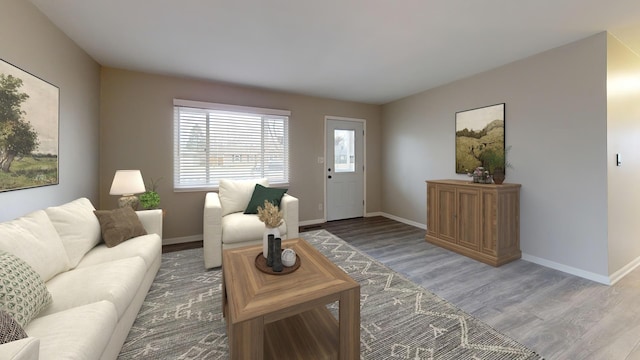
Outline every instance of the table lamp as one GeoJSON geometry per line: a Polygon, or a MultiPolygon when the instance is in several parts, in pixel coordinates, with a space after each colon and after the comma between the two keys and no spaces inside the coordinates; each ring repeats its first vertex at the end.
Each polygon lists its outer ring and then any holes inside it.
{"type": "Polygon", "coordinates": [[[146,190],[140,170],[117,170],[112,183],[110,191],[110,195],[122,195],[118,201],[118,205],[120,208],[128,206],[132,207],[136,211],[139,204],[139,200],[135,194],[142,193],[146,190]]]}

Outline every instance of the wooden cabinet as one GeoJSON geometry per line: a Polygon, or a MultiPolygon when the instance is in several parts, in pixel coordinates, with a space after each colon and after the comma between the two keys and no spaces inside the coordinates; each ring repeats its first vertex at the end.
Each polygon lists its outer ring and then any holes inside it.
{"type": "Polygon", "coordinates": [[[519,184],[479,184],[468,181],[456,180],[427,181],[427,233],[425,238],[429,242],[491,265],[498,266],[522,257],[519,247],[519,184]]]}

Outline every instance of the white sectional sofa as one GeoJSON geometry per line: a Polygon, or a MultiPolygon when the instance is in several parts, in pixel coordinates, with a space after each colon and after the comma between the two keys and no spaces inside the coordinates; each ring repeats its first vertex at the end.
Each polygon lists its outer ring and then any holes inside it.
{"type": "Polygon", "coordinates": [[[148,234],[129,239],[114,247],[109,248],[102,242],[101,229],[92,204],[87,198],[81,198],[66,204],[41,210],[11,221],[0,223],[0,249],[23,260],[40,275],[51,295],[52,302],[24,327],[27,338],[0,345],[0,359],[116,359],[160,266],[162,238],[162,210],[137,211],[137,215],[148,234]]]}

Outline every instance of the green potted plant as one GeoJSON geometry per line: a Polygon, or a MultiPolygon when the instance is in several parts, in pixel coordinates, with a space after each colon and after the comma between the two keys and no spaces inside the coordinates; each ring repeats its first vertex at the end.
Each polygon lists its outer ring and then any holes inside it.
{"type": "Polygon", "coordinates": [[[157,183],[162,179],[160,178],[154,181],[152,177],[151,180],[146,187],[146,191],[142,194],[139,197],[140,204],[145,210],[154,209],[158,208],[160,203],[160,197],[156,190],[157,188],[157,183]]]}

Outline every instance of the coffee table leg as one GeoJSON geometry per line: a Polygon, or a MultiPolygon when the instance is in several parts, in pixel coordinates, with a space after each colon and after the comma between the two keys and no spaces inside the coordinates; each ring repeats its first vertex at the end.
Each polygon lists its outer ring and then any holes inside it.
{"type": "Polygon", "coordinates": [[[227,319],[228,341],[230,359],[262,360],[264,356],[264,322],[262,317],[249,320],[231,325],[230,319],[227,319]]]}
{"type": "Polygon", "coordinates": [[[226,286],[224,274],[224,267],[222,270],[222,280],[221,284],[222,292],[222,299],[221,297],[222,302],[221,307],[222,305],[222,311],[223,317],[227,318],[227,301],[226,286]]]}
{"type": "Polygon", "coordinates": [[[360,288],[358,287],[353,289],[342,292],[339,301],[339,339],[340,343],[339,350],[339,359],[345,360],[350,359],[360,359],[360,288]]]}

